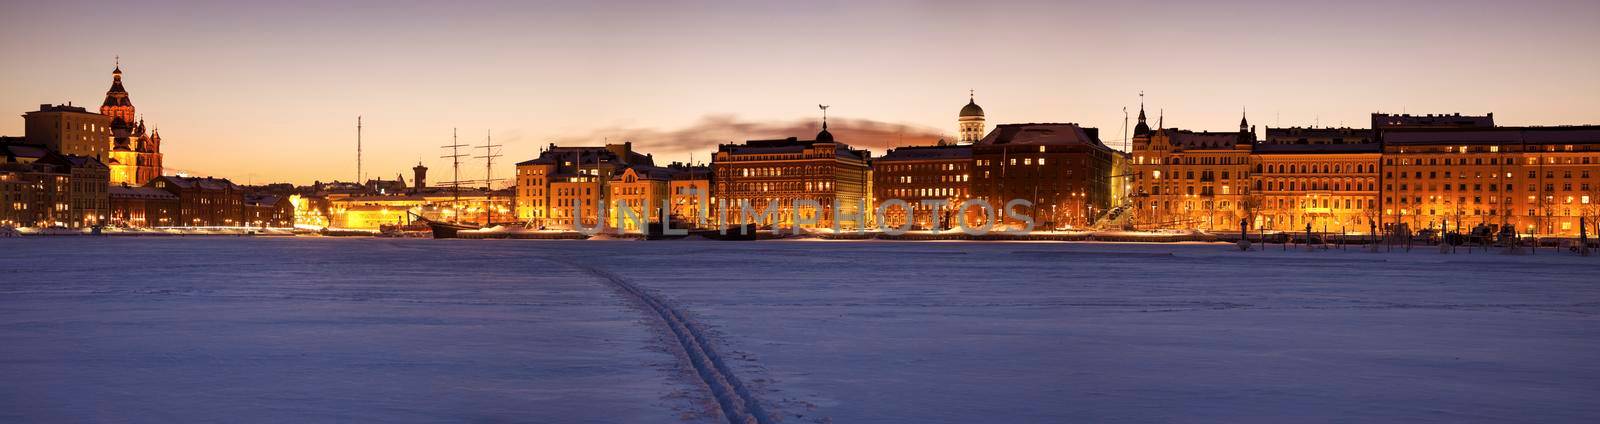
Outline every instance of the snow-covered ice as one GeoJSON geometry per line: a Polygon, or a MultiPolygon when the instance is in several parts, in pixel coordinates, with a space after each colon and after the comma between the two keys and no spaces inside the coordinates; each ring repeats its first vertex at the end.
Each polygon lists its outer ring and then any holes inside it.
{"type": "Polygon", "coordinates": [[[324,421],[719,422],[702,409],[714,401],[655,315],[616,281],[636,287],[690,320],[774,419],[784,422],[891,423],[1050,422],[1592,422],[1600,418],[1600,261],[1541,250],[1536,255],[1438,254],[1436,248],[1381,254],[1352,251],[1236,251],[1231,244],[1157,244],[784,241],[750,242],[682,241],[654,242],[280,238],[0,239],[0,421],[324,421]]]}

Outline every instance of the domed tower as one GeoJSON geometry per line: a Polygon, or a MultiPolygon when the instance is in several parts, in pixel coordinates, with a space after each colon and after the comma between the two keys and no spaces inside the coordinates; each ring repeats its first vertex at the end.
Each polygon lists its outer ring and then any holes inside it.
{"type": "Polygon", "coordinates": [[[120,59],[113,72],[113,82],[100,109],[100,114],[109,116],[114,119],[119,118],[125,123],[132,124],[135,120],[135,109],[122,83],[122,72],[120,68],[120,59]]]}
{"type": "Polygon", "coordinates": [[[829,107],[825,105],[819,105],[819,107],[822,111],[822,121],[821,130],[816,137],[814,141],[831,143],[835,142],[833,135],[827,130],[826,109],[829,107]]]}
{"type": "Polygon", "coordinates": [[[959,139],[958,137],[959,144],[968,145],[973,144],[982,139],[985,134],[985,115],[983,109],[975,103],[975,97],[973,93],[969,91],[969,103],[962,108],[958,117],[959,139]]]}

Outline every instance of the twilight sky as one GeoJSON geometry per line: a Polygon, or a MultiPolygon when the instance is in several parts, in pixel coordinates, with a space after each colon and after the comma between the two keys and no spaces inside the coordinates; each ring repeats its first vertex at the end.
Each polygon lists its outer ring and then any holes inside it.
{"type": "MultiPolygon", "coordinates": [[[[0,135],[23,135],[22,113],[46,102],[98,106],[109,83],[114,56],[121,55],[126,85],[139,112],[161,129],[168,168],[249,183],[353,179],[355,116],[364,115],[367,176],[392,178],[420,160],[442,176],[449,164],[438,157],[456,126],[466,144],[480,144],[487,130],[505,147],[505,164],[532,158],[544,144],[588,145],[629,140],[659,160],[707,160],[716,143],[755,138],[814,135],[818,103],[830,104],[830,123],[841,141],[883,152],[883,147],[953,137],[957,112],[973,88],[991,123],[1076,122],[1100,128],[1107,144],[1120,145],[1124,106],[1135,115],[1142,89],[1152,121],[1164,108],[1167,126],[1201,130],[1236,129],[1241,107],[1260,126],[1365,126],[1370,112],[1495,114],[1500,125],[1600,124],[1600,1],[1141,1],[1101,2],[1046,1],[507,1],[503,2],[219,1],[87,2],[56,0],[0,3],[0,112],[0,135]]],[[[462,177],[481,178],[481,163],[475,162],[462,177]]]]}

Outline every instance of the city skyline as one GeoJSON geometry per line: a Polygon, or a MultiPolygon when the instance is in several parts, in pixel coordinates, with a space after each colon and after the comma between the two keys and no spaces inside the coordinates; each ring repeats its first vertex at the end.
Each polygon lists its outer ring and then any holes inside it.
{"type": "MultiPolygon", "coordinates": [[[[351,180],[355,173],[355,116],[363,116],[366,177],[390,179],[417,163],[447,168],[438,151],[457,127],[465,144],[478,144],[491,129],[511,161],[533,158],[542,146],[631,141],[660,160],[708,162],[718,143],[814,134],[818,120],[817,103],[831,104],[831,128],[843,142],[882,154],[886,147],[956,139],[956,113],[973,89],[990,123],[1073,122],[1100,128],[1102,141],[1120,148],[1124,106],[1133,117],[1143,90],[1152,119],[1183,129],[1232,131],[1243,107],[1258,126],[1364,126],[1371,112],[1494,114],[1502,125],[1599,124],[1600,59],[1579,53],[1600,36],[1588,23],[1600,16],[1600,4],[1555,1],[1513,6],[1486,2],[1312,5],[1239,1],[1201,6],[1161,2],[1132,5],[1018,4],[977,7],[951,2],[769,4],[655,3],[626,5],[355,5],[290,10],[269,5],[163,3],[124,9],[85,3],[4,5],[2,50],[24,66],[0,68],[0,106],[19,113],[49,102],[94,107],[105,92],[115,56],[121,56],[126,85],[141,114],[162,125],[168,168],[249,183],[351,180]],[[102,32],[58,30],[118,18],[140,24],[114,26],[114,44],[102,32]]],[[[0,120],[0,134],[21,135],[22,119],[0,120]]]]}

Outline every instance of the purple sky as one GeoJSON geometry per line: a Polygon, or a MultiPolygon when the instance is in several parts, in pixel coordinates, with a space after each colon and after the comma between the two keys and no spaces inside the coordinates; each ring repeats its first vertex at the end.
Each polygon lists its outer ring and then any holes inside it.
{"type": "MultiPolygon", "coordinates": [[[[755,2],[665,1],[617,2],[282,2],[6,2],[0,6],[0,108],[16,116],[46,102],[97,106],[109,84],[113,57],[121,54],[127,88],[139,112],[161,128],[169,167],[242,182],[348,180],[354,175],[354,120],[366,116],[366,170],[371,177],[391,178],[420,160],[437,170],[452,127],[460,127],[464,143],[477,144],[492,129],[509,162],[532,158],[545,143],[576,145],[632,140],[661,160],[706,159],[717,142],[793,135],[799,120],[815,120],[819,103],[829,104],[837,126],[865,128],[856,144],[878,146],[954,135],[955,116],[971,88],[994,122],[1077,122],[1099,127],[1110,145],[1121,139],[1124,106],[1136,113],[1139,91],[1145,90],[1151,119],[1164,107],[1168,126],[1211,131],[1235,129],[1242,106],[1258,126],[1364,126],[1370,112],[1495,114],[1499,124],[1600,124],[1600,1],[1298,1],[1136,2],[857,1],[755,2]]],[[[22,135],[22,119],[0,119],[0,135],[22,135]]]]}

